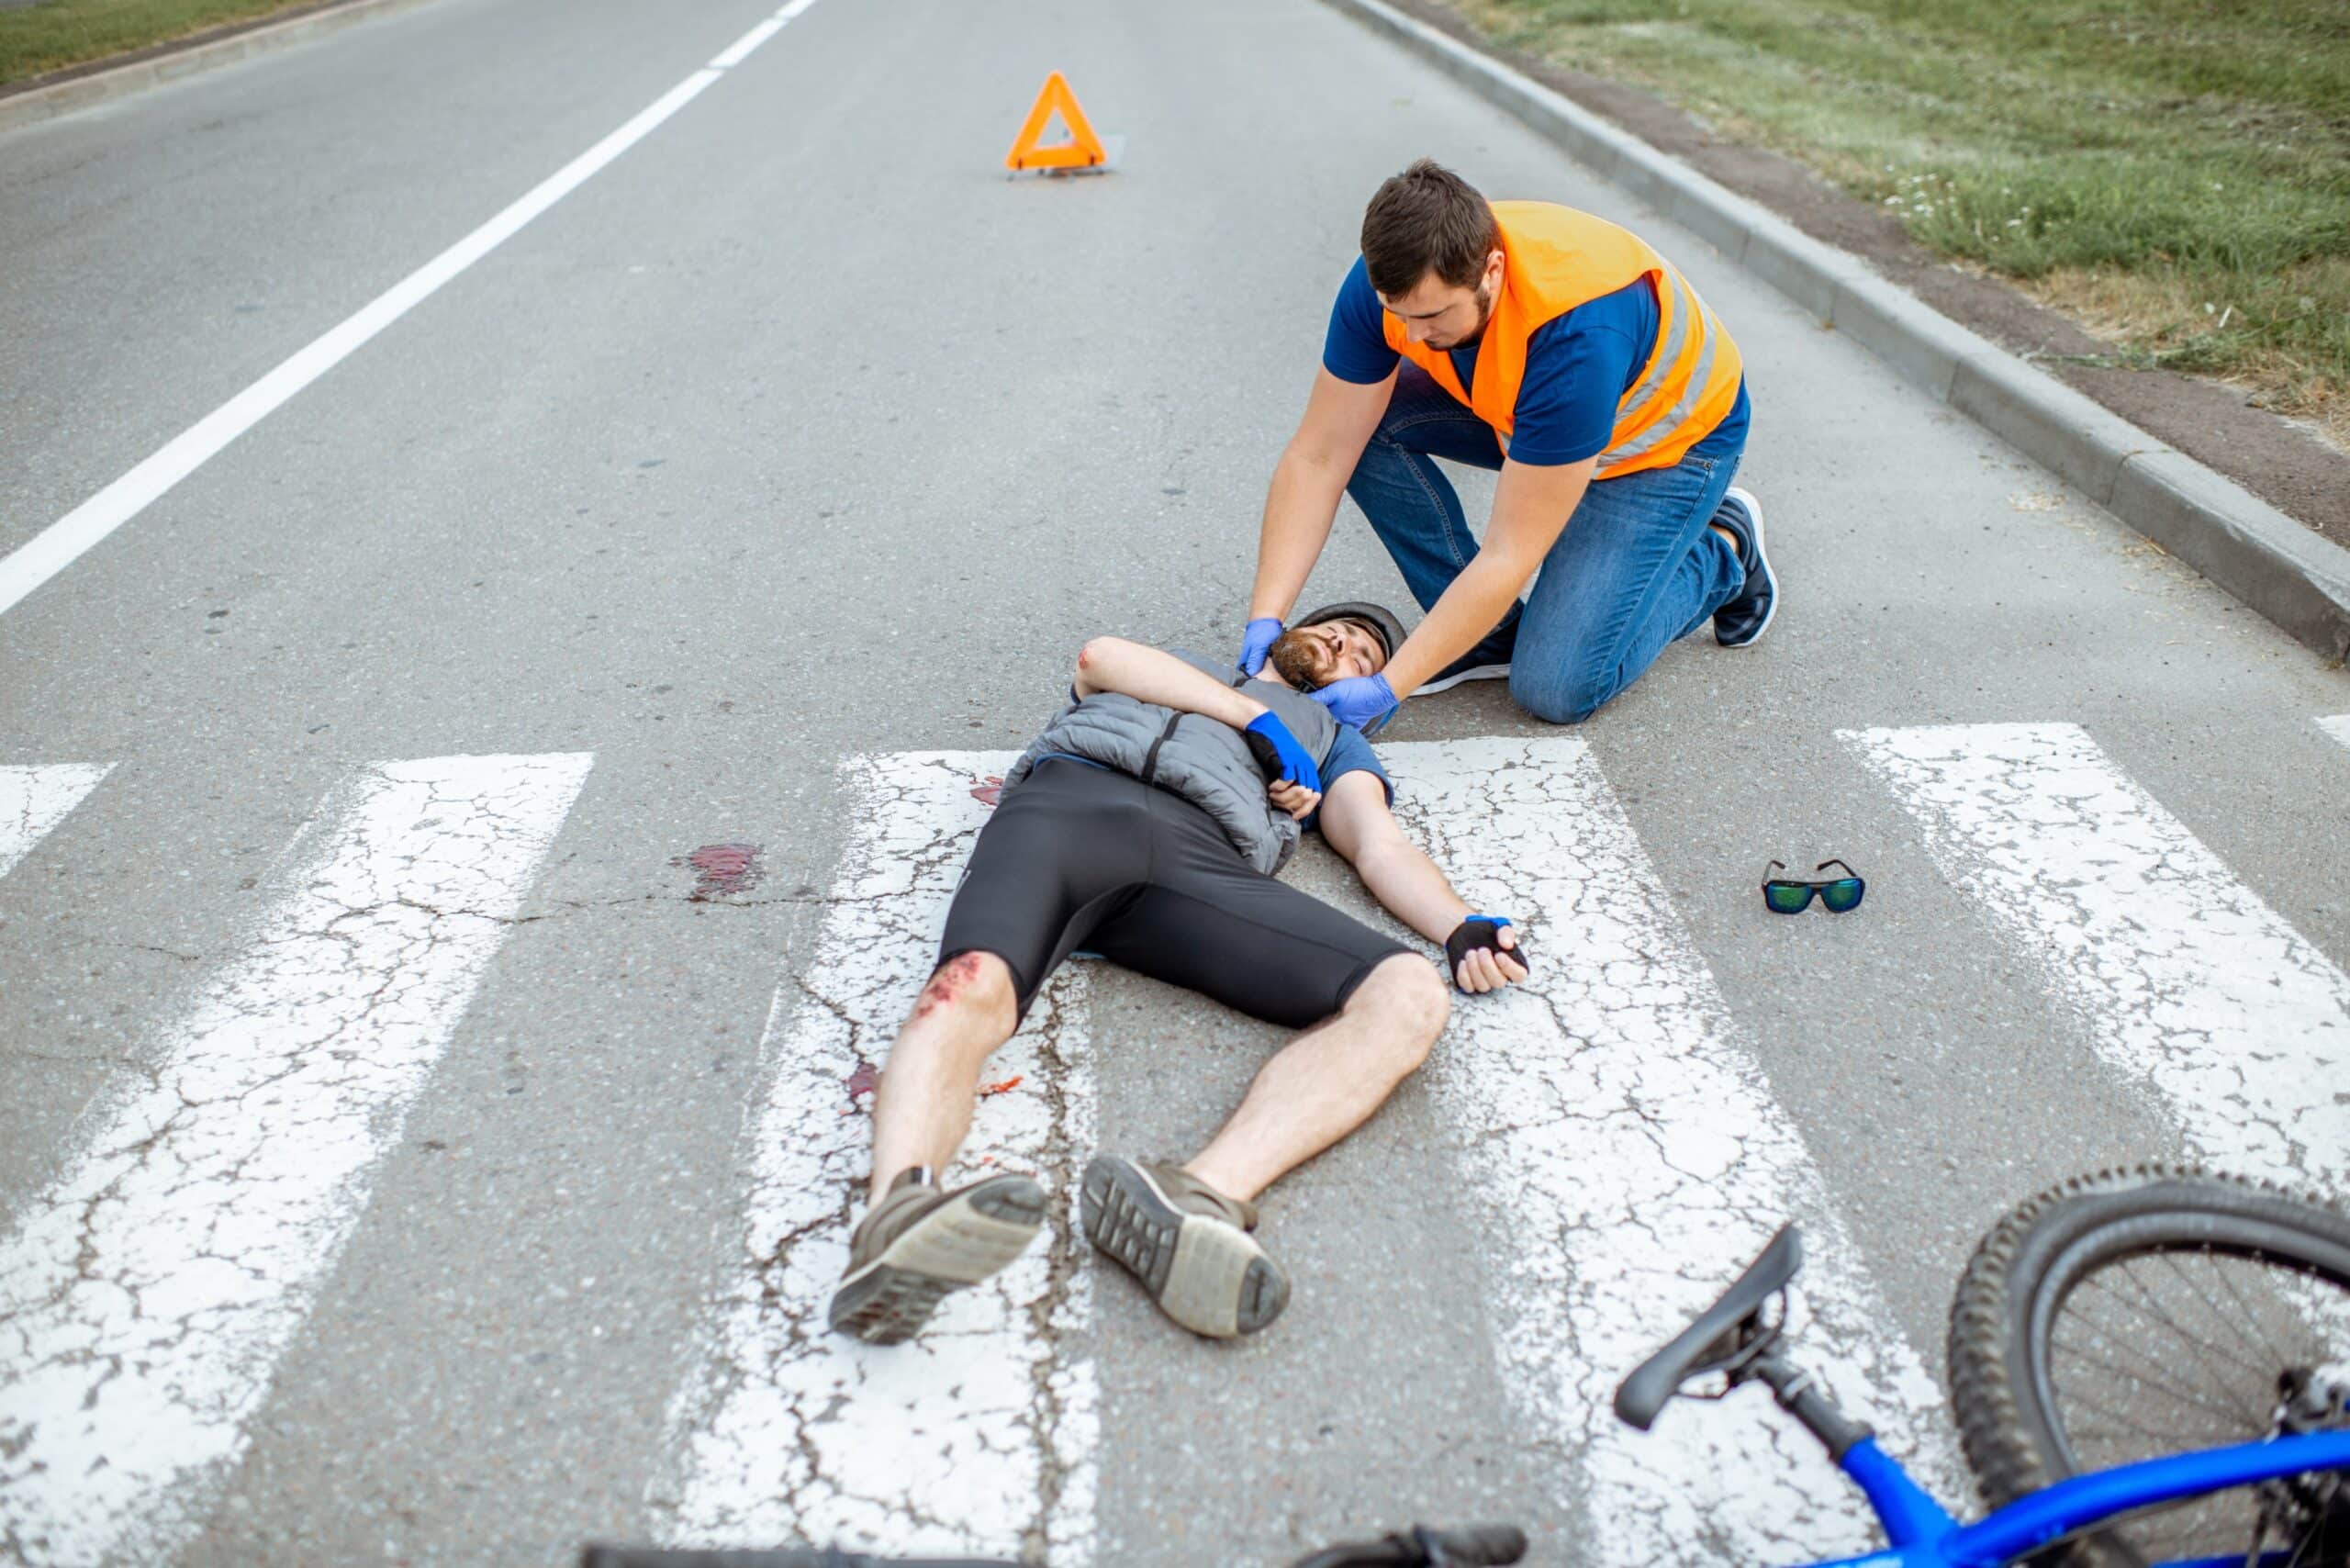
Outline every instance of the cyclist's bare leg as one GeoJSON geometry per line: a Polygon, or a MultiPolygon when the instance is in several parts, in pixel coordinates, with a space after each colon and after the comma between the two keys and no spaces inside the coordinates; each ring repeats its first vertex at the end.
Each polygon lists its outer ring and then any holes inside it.
{"type": "Polygon", "coordinates": [[[1016,987],[1007,964],[992,953],[968,952],[953,957],[932,975],[906,1018],[889,1054],[875,1098],[871,1198],[878,1201],[899,1173],[918,1164],[944,1171],[968,1131],[981,1070],[988,1057],[1009,1038],[1017,1025],[1016,987]]]}
{"type": "Polygon", "coordinates": [[[1449,991],[1436,966],[1415,955],[1398,954],[1381,962],[1360,981],[1339,1012],[1300,1036],[1262,1067],[1237,1112],[1185,1170],[1231,1198],[1251,1202],[1270,1182],[1353,1131],[1423,1062],[1449,1016],[1449,991]]]}

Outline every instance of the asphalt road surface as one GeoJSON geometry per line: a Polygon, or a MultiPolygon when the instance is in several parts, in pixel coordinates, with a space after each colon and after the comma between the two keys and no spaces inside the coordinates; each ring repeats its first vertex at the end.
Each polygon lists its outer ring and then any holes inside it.
{"type": "MultiPolygon", "coordinates": [[[[1618,1431],[1607,1391],[1791,1215],[1814,1240],[1802,1344],[1842,1395],[1930,1477],[1955,1484],[1940,1350],[1948,1290],[1975,1238],[2016,1199],[2077,1170],[2190,1158],[2340,1193],[2350,1185],[2350,681],[1761,285],[1423,66],[1310,0],[822,0],[753,39],[770,1],[442,0],[300,48],[0,139],[0,554],[112,493],[118,521],[0,614],[0,1558],[39,1563],[557,1563],[587,1538],[966,1551],[1073,1564],[1262,1563],[1410,1521],[1516,1520],[1553,1563],[1785,1560],[1870,1539],[1834,1476],[1750,1398],[1618,1431]],[[1744,479],[1766,502],[1786,608],[1754,653],[1691,641],[1579,730],[1528,722],[1490,684],[1409,703],[1385,747],[1413,826],[1479,903],[1524,920],[1539,984],[1460,1005],[1430,1066],[1360,1135],[1274,1191],[1262,1233],[1297,1281],[1288,1316],[1247,1344],[1193,1342],[1063,1233],[907,1350],[856,1351],[818,1331],[864,1147],[863,1078],[915,985],[990,779],[1058,702],[1080,640],[1105,632],[1223,653],[1237,643],[1264,482],[1303,398],[1363,201],[1380,177],[1431,152],[1497,195],[1557,198],[1629,223],[1680,263],[1742,343],[1757,411],[1744,479]],[[1000,157],[1052,68],[1127,152],[1107,178],[1008,182],[1000,157]],[[643,133],[299,380],[266,377],[627,125],[643,133]],[[1773,918],[1754,890],[1763,862],[1835,855],[1870,879],[1860,913],[1773,918]],[[113,487],[219,409],[235,435],[140,507],[113,487]]],[[[1002,1061],[969,1153],[1068,1185],[1093,1148],[1182,1155],[1206,1137],[1278,1034],[1148,981],[1076,963],[1002,1061]]],[[[1404,598],[1350,506],[1307,596],[1404,598]]],[[[1354,908],[1364,899],[1318,849],[1292,875],[1354,908]]]]}

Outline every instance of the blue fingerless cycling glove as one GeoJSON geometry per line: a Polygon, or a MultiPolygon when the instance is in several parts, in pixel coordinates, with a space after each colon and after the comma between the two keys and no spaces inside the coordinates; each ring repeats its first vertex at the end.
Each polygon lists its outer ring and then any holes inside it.
{"type": "Polygon", "coordinates": [[[1268,782],[1285,781],[1318,793],[1323,790],[1316,764],[1311,755],[1274,712],[1266,711],[1247,726],[1243,735],[1268,782]]]}
{"type": "Polygon", "coordinates": [[[1473,913],[1465,917],[1447,940],[1448,973],[1457,985],[1460,965],[1471,952],[1483,949],[1509,958],[1530,974],[1530,965],[1522,945],[1505,949],[1498,941],[1500,928],[1513,924],[1509,918],[1473,913]]]}

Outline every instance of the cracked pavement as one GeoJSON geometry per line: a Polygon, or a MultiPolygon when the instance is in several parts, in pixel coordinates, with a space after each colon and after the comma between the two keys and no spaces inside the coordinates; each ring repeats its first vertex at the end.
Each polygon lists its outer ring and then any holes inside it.
{"type": "Polygon", "coordinates": [[[361,774],[289,856],[273,919],[209,982],[151,1071],[91,1116],[89,1139],[0,1249],[0,1358],[9,1398],[0,1409],[0,1548],[27,1560],[71,1562],[167,1552],[199,1524],[267,1386],[274,1360],[302,1321],[315,1284],[365,1210],[369,1170],[390,1144],[498,944],[498,921],[516,907],[588,772],[589,757],[466,757],[387,765],[361,774]]]}
{"type": "Polygon", "coordinates": [[[1585,743],[1564,738],[1387,745],[1405,823],[1472,905],[1522,920],[1536,962],[1523,988],[1459,1005],[1435,1061],[1434,1092],[1465,1136],[1461,1154],[1474,1211],[1488,1217],[1483,1251],[1496,1294],[1496,1367],[1528,1422],[1580,1462],[1565,1488],[1577,1496],[1596,1562],[1665,1564],[1704,1556],[1793,1562],[1860,1551],[1873,1538],[1872,1518],[1822,1451],[1758,1399],[1723,1407],[1675,1406],[1645,1436],[1618,1425],[1609,1405],[1621,1375],[1697,1316],[1788,1219],[1804,1226],[1808,1259],[1792,1319],[1805,1362],[1844,1396],[1871,1400],[1890,1450],[1947,1493],[1961,1473],[1938,1393],[1917,1351],[1897,1332],[1791,1119],[1775,1100],[1585,743]]]}
{"type": "Polygon", "coordinates": [[[713,1308],[695,1369],[670,1408],[671,1468],[647,1499],[664,1537],[682,1544],[744,1544],[790,1539],[885,1541],[902,1551],[1084,1558],[1090,1551],[1096,1397],[1090,1361],[1063,1354],[1064,1336],[1081,1332],[1090,1309],[1091,1276],[1075,1268],[1074,1182],[1091,1141],[1091,1072],[1083,1027],[1085,965],[1065,967],[988,1069],[990,1080],[1020,1081],[979,1101],[961,1163],[967,1172],[992,1166],[1040,1175],[1054,1204],[1046,1241],[984,1286],[950,1296],[922,1338],[903,1347],[867,1347],[829,1334],[823,1310],[842,1272],[869,1160],[869,1092],[857,1093],[929,974],[947,905],[989,807],[975,796],[1015,753],[918,753],[854,759],[844,767],[857,831],[845,851],[808,968],[778,989],[760,1061],[773,1081],[747,1138],[754,1165],[737,1279],[713,1308]]]}
{"type": "Polygon", "coordinates": [[[2166,809],[2119,770],[2080,726],[2056,723],[1870,730],[1843,736],[1919,820],[1937,865],[1951,882],[1974,890],[1995,924],[2030,953],[2115,1073],[2149,1084],[2165,1099],[2195,1157],[2220,1168],[2345,1197],[2350,1190],[2350,977],[2245,886],[2166,809]]]}

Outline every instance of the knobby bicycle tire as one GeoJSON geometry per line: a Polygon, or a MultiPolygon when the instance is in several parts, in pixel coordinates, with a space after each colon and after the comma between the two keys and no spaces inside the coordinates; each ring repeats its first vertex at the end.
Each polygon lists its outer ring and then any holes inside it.
{"type": "MultiPolygon", "coordinates": [[[[1965,1455],[1989,1506],[1998,1507],[2073,1473],[2057,1412],[2051,1409],[2034,1322],[2049,1323],[2065,1294],[2113,1260],[2152,1254],[2154,1247],[2129,1238],[2167,1232],[2233,1256],[2288,1257],[2350,1292],[2350,1218],[2330,1204],[2273,1185],[2182,1167],[2148,1165],[2073,1179],[2022,1204],[1980,1242],[1953,1298],[1948,1350],[1950,1388],[1965,1455]]],[[[2069,1538],[2033,1561],[2073,1568],[2144,1568],[2144,1559],[2121,1538],[2103,1533],[2069,1538]]]]}

